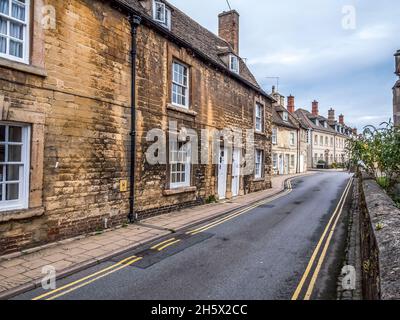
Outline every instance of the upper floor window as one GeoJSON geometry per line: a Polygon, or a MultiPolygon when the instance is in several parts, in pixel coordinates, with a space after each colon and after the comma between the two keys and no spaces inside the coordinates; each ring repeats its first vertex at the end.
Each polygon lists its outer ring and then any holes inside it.
{"type": "Polygon", "coordinates": [[[29,23],[29,0],[0,0],[0,57],[5,58],[24,63],[28,63],[29,47],[28,27],[29,23]]]}
{"type": "Polygon", "coordinates": [[[189,108],[189,72],[188,67],[182,64],[177,62],[173,62],[172,87],[172,103],[180,107],[189,108]]]}
{"type": "Polygon", "coordinates": [[[315,135],[314,144],[317,145],[318,145],[318,135],[315,135]]]}
{"type": "Polygon", "coordinates": [[[290,145],[293,146],[295,145],[295,134],[296,133],[292,132],[290,134],[290,145]]]}
{"type": "Polygon", "coordinates": [[[29,178],[29,135],[29,127],[20,125],[5,123],[0,123],[0,211],[5,211],[23,209],[28,208],[29,178]]]}
{"type": "Polygon", "coordinates": [[[262,104],[256,103],[255,110],[255,130],[258,132],[263,132],[264,128],[264,108],[262,104]]]}
{"type": "Polygon", "coordinates": [[[171,12],[163,2],[154,0],[153,3],[153,14],[154,20],[160,23],[169,29],[171,29],[171,12]]]}
{"type": "Polygon", "coordinates": [[[272,142],[273,144],[277,144],[277,128],[273,128],[272,131],[272,142]]]}
{"type": "Polygon", "coordinates": [[[288,113],[287,112],[283,112],[282,117],[284,121],[288,121],[288,113]]]}
{"type": "Polygon", "coordinates": [[[239,61],[238,57],[232,54],[229,57],[229,69],[234,72],[238,74],[239,74],[239,61]]]}
{"type": "Polygon", "coordinates": [[[328,137],[325,137],[325,145],[328,146],[329,142],[329,141],[328,137]]]}

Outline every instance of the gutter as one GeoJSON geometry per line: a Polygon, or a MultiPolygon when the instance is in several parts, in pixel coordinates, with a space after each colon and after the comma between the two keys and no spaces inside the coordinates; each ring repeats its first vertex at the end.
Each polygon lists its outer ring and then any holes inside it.
{"type": "Polygon", "coordinates": [[[129,15],[129,20],[131,27],[131,130],[130,134],[131,138],[131,151],[130,158],[131,162],[130,169],[130,189],[129,204],[130,206],[128,218],[131,223],[135,222],[137,219],[137,215],[135,212],[135,186],[136,152],[136,67],[137,45],[137,29],[141,22],[141,17],[133,14],[129,15]]]}

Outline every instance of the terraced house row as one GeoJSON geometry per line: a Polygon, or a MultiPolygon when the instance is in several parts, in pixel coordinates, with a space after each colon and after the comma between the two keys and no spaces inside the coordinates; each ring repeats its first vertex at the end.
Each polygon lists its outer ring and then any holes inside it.
{"type": "Polygon", "coordinates": [[[302,173],[309,169],[321,167],[344,167],[348,160],[348,154],[346,148],[347,141],[357,135],[357,130],[346,125],[342,113],[336,120],[335,111],[332,107],[328,112],[328,118],[321,116],[319,110],[319,104],[317,100],[312,102],[311,113],[303,108],[296,108],[295,103],[295,97],[290,95],[285,103],[285,96],[281,95],[274,86],[271,95],[276,100],[273,104],[272,152],[272,165],[274,175],[280,175],[302,173]]]}
{"type": "Polygon", "coordinates": [[[226,199],[271,187],[272,162],[271,155],[273,98],[263,91],[239,54],[239,15],[236,11],[224,12],[219,17],[219,36],[213,34],[164,0],[69,0],[0,0],[0,254],[118,225],[147,216],[204,203],[213,198],[226,199]],[[254,173],[245,175],[241,174],[245,151],[238,148],[229,153],[227,143],[221,139],[217,164],[193,164],[183,141],[169,141],[169,163],[152,165],[146,161],[145,153],[152,144],[146,135],[154,128],[168,132],[170,122],[176,122],[178,129],[188,128],[200,134],[202,130],[233,128],[254,131],[254,173]]]}

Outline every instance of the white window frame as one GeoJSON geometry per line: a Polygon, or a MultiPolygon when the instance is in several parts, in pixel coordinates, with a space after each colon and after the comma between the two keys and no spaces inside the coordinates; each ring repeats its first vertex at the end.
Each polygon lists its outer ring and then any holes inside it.
{"type": "Polygon", "coordinates": [[[153,0],[153,19],[157,22],[164,26],[170,30],[171,30],[171,11],[166,5],[166,4],[158,0],[153,0]],[[164,19],[158,19],[157,16],[157,7],[160,6],[163,11],[164,17],[164,19]]]}
{"type": "MultiPolygon", "coordinates": [[[[172,104],[175,106],[182,107],[188,109],[189,109],[189,105],[190,93],[189,94],[190,86],[190,78],[189,67],[186,65],[177,61],[173,61],[172,66],[172,81],[171,96],[172,104]],[[179,86],[177,87],[183,88],[185,94],[181,96],[185,97],[185,102],[186,103],[182,104],[177,101],[174,101],[174,86],[179,86]],[[186,72],[182,74],[182,81],[179,80],[181,79],[176,79],[175,74],[175,65],[179,66],[179,68],[184,68],[182,69],[186,72]],[[186,77],[186,83],[185,85],[184,81],[186,77]]],[[[178,73],[178,78],[180,77],[180,73],[178,73]]],[[[178,97],[178,93],[176,93],[176,97],[178,97]]]]}
{"type": "Polygon", "coordinates": [[[229,69],[233,72],[237,74],[241,73],[240,72],[239,58],[235,55],[234,54],[230,54],[229,57],[229,69]]]}
{"type": "Polygon", "coordinates": [[[282,117],[284,121],[288,121],[288,117],[289,117],[287,112],[283,112],[282,117]]]}
{"type": "Polygon", "coordinates": [[[255,154],[255,179],[261,179],[263,176],[263,169],[262,171],[264,159],[263,158],[264,154],[263,150],[259,149],[256,149],[255,154]]]}
{"type": "Polygon", "coordinates": [[[0,12],[0,17],[6,20],[7,26],[7,35],[1,35],[1,37],[5,38],[7,42],[7,53],[0,53],[0,58],[4,58],[10,60],[26,64],[29,64],[30,44],[30,4],[31,0],[24,0],[27,2],[22,3],[17,0],[9,0],[9,15],[4,14],[0,12]],[[12,4],[13,2],[25,6],[25,21],[20,20],[16,18],[11,17],[12,4]],[[17,23],[23,26],[23,40],[18,39],[10,37],[10,25],[11,21],[17,23]],[[22,43],[23,49],[22,47],[23,57],[21,58],[9,54],[10,46],[10,39],[14,40],[14,41],[22,43]]]}
{"type": "Polygon", "coordinates": [[[264,128],[264,107],[262,104],[258,103],[256,103],[255,108],[255,128],[256,132],[263,132],[264,128]]]}
{"type": "Polygon", "coordinates": [[[289,143],[290,141],[290,146],[295,146],[295,134],[294,132],[290,132],[290,139],[289,143]]]}
{"type": "Polygon", "coordinates": [[[278,154],[274,153],[272,157],[273,165],[273,169],[276,170],[278,169],[278,154]]]}
{"type": "Polygon", "coordinates": [[[272,144],[276,145],[278,142],[278,127],[277,129],[276,127],[272,129],[272,144]]]}
{"type": "Polygon", "coordinates": [[[319,136],[317,135],[315,135],[314,140],[315,138],[314,143],[314,145],[318,146],[319,142],[319,136]]]}
{"type": "Polygon", "coordinates": [[[16,123],[4,122],[0,122],[0,125],[6,126],[5,142],[0,142],[0,145],[21,145],[21,162],[11,162],[7,161],[8,156],[7,147],[5,149],[4,162],[0,162],[3,167],[2,180],[0,186],[2,189],[2,195],[0,198],[0,215],[1,212],[25,209],[29,208],[29,190],[30,168],[30,145],[31,129],[29,125],[16,123]],[[19,200],[3,200],[6,196],[6,165],[20,165],[21,167],[18,181],[11,181],[19,184],[19,200]],[[22,143],[8,141],[9,137],[9,132],[8,127],[22,127],[22,143]]]}
{"type": "Polygon", "coordinates": [[[190,143],[186,143],[179,148],[179,151],[177,148],[180,144],[184,143],[170,140],[169,147],[169,167],[170,185],[170,189],[174,189],[186,187],[190,187],[191,183],[191,156],[190,143]],[[173,174],[181,174],[184,173],[185,181],[178,181],[173,182],[173,174]],[[186,154],[186,161],[175,160],[174,159],[174,153],[177,153],[177,156],[180,153],[186,154]],[[184,171],[180,170],[176,171],[173,171],[173,166],[177,164],[183,165],[184,171]]]}
{"type": "Polygon", "coordinates": [[[290,167],[293,168],[295,167],[295,156],[294,155],[290,155],[290,167]]]}

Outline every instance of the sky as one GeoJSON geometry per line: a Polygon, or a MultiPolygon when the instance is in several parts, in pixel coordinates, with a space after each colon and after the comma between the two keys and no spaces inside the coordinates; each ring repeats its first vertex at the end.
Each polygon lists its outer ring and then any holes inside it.
{"type": "MultiPolygon", "coordinates": [[[[393,104],[392,88],[397,78],[395,74],[394,53],[400,49],[400,7],[399,0],[235,0],[229,0],[231,7],[240,13],[240,56],[246,60],[249,67],[265,91],[270,92],[272,85],[276,85],[277,80],[269,77],[279,77],[279,92],[286,96],[293,94],[296,99],[296,107],[311,110],[311,103],[315,98],[320,104],[320,114],[327,117],[328,108],[334,108],[337,116],[343,112],[347,124],[360,130],[367,125],[377,125],[392,118],[393,104]]],[[[218,14],[229,9],[226,0],[170,0],[168,1],[214,33],[218,34],[218,14]]]]}

